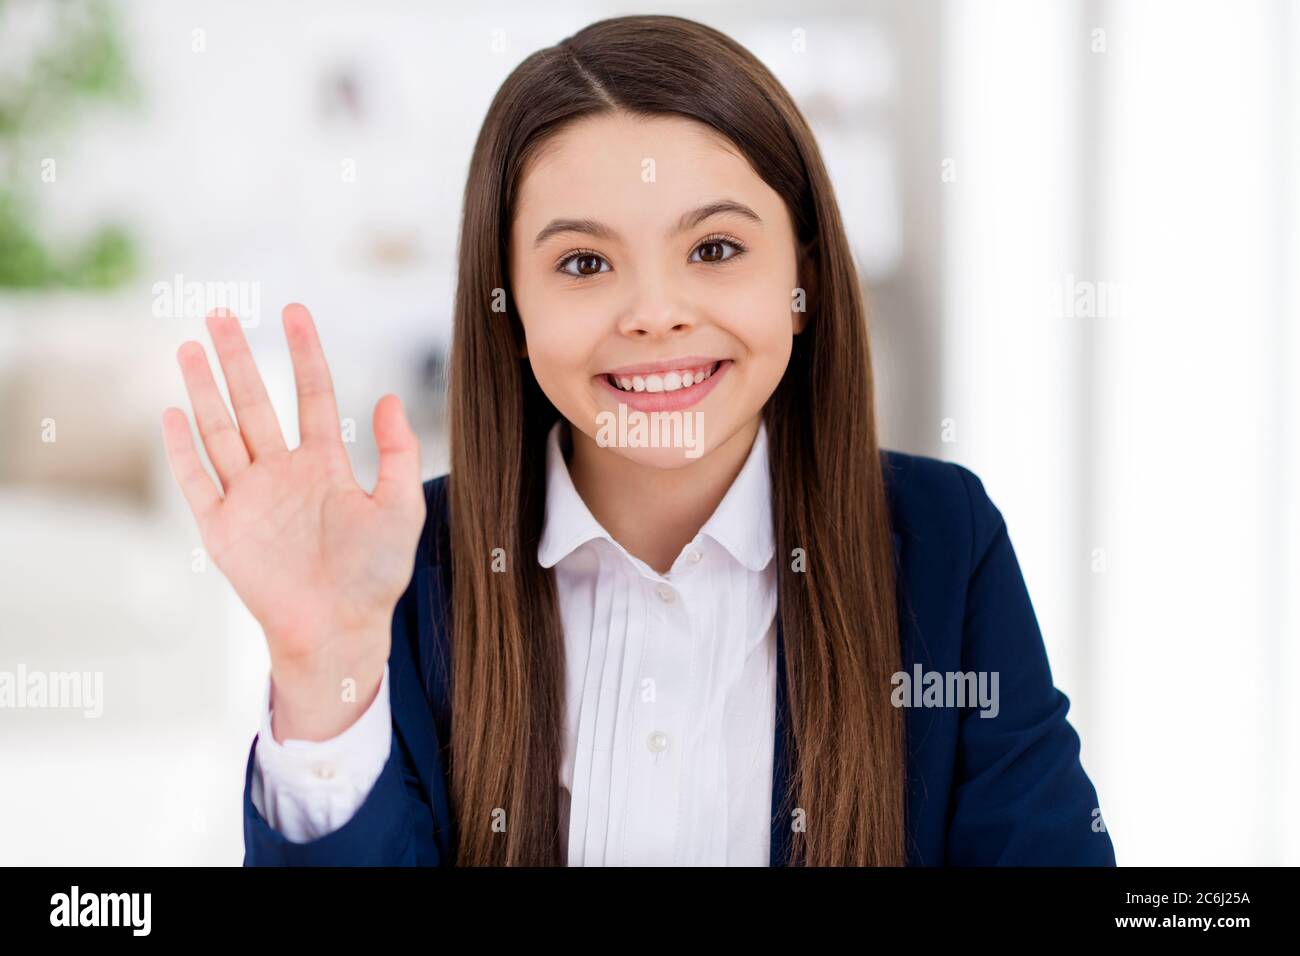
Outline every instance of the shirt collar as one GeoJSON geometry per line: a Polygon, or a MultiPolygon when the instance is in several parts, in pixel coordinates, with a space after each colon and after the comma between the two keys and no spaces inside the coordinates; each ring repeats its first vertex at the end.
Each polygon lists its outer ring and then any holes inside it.
{"type": "Polygon", "coordinates": [[[544,525],[538,549],[538,560],[542,567],[550,568],[587,541],[598,538],[613,539],[593,516],[573,484],[560,444],[561,429],[565,427],[565,420],[561,418],[554,423],[548,435],[546,453],[546,496],[544,525]]]}
{"type": "MultiPolygon", "coordinates": [[[[752,571],[763,570],[774,555],[767,434],[765,423],[760,422],[759,430],[744,464],[723,499],[699,532],[714,539],[741,564],[752,571]]],[[[587,541],[604,538],[622,549],[590,512],[573,485],[560,444],[560,431],[566,423],[560,418],[548,433],[546,456],[546,500],[544,526],[538,549],[538,560],[542,567],[550,568],[587,541]]]]}

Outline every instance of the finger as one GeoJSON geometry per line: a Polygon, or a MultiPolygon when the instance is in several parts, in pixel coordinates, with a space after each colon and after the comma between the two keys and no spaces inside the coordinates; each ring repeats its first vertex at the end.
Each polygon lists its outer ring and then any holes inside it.
{"type": "Polygon", "coordinates": [[[375,408],[373,419],[374,432],[380,456],[378,478],[373,496],[382,507],[399,510],[410,509],[414,511],[422,501],[418,440],[405,415],[401,401],[396,395],[390,394],[380,399],[375,408]]]}
{"type": "Polygon", "coordinates": [[[324,440],[341,444],[340,424],[331,376],[312,317],[304,305],[292,303],[282,311],[282,318],[293,364],[298,403],[300,440],[305,443],[309,440],[324,440]]]}
{"type": "Polygon", "coordinates": [[[203,467],[195,446],[188,419],[183,411],[174,407],[168,407],[163,414],[164,444],[172,473],[201,528],[222,501],[215,483],[203,467]]]}
{"type": "Polygon", "coordinates": [[[207,323],[227,384],[234,412],[250,456],[254,461],[261,455],[287,450],[279,424],[237,317],[225,309],[208,314],[207,323]]]}
{"type": "Polygon", "coordinates": [[[231,418],[214,378],[205,350],[198,342],[188,341],[177,350],[177,358],[202,440],[223,487],[228,489],[232,479],[250,464],[250,458],[243,439],[231,418]]]}

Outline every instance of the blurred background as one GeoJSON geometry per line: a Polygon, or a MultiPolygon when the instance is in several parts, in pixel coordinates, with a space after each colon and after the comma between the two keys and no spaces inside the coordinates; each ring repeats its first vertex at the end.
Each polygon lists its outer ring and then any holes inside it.
{"type": "Polygon", "coordinates": [[[206,555],[162,453],[160,415],[168,404],[189,409],[174,353],[186,338],[209,343],[201,317],[214,292],[239,312],[292,445],[297,412],[278,310],[291,300],[311,306],[329,358],[359,480],[376,476],[370,412],[381,393],[399,392],[422,436],[426,478],[446,471],[441,398],[461,193],[473,141],[495,89],[520,59],[602,17],[672,12],[714,25],[751,49],[789,89],[813,127],[829,165],[869,297],[884,445],[959,462],[976,471],[1005,517],[1121,864],[1300,864],[1300,704],[1300,512],[1300,8],[1284,0],[1099,2],[1080,0],[886,0],[648,4],[499,2],[458,9],[418,3],[0,2],[0,671],[101,674],[100,715],[73,708],[0,708],[0,864],[240,864],[244,765],[265,701],[268,662],[260,631],[206,555]]]}

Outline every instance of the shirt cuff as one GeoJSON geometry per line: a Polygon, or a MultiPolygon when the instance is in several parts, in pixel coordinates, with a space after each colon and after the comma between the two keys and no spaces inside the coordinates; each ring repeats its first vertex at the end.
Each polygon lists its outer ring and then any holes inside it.
{"type": "Polygon", "coordinates": [[[290,739],[277,743],[272,732],[272,710],[270,706],[270,678],[267,687],[267,706],[257,738],[251,798],[256,808],[271,826],[290,841],[304,843],[341,828],[357,811],[374,785],[388,759],[392,744],[391,704],[389,694],[389,669],[387,663],[375,699],[355,722],[337,736],[321,741],[290,739]]]}

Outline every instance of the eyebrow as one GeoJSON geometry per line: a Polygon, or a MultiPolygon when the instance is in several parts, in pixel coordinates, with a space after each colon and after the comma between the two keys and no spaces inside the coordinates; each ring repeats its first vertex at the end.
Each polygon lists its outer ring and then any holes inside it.
{"type": "MultiPolygon", "coordinates": [[[[687,230],[714,216],[722,214],[735,214],[762,226],[762,220],[751,208],[740,202],[726,199],[708,203],[683,214],[678,221],[667,233],[668,238],[687,230]]],[[[591,219],[562,218],[553,220],[538,233],[534,242],[535,249],[557,234],[570,233],[581,233],[595,236],[608,241],[615,241],[619,238],[617,232],[607,225],[591,219]]]]}

